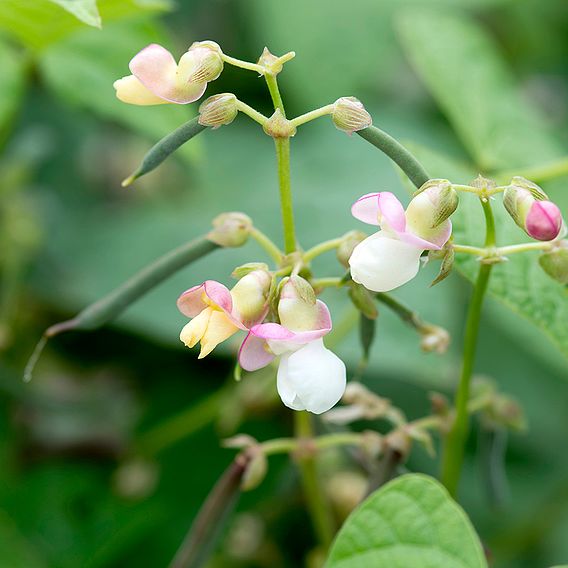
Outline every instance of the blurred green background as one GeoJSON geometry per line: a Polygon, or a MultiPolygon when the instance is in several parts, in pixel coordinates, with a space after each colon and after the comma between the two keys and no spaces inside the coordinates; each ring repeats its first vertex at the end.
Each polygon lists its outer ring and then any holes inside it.
{"type": "MultiPolygon", "coordinates": [[[[235,453],[219,446],[221,438],[244,431],[262,440],[291,433],[290,413],[275,399],[274,377],[267,371],[234,383],[232,376],[237,339],[200,363],[178,341],[182,318],[174,305],[179,292],[210,277],[230,285],[230,271],[242,262],[266,260],[254,242],[241,249],[220,251],[186,269],[133,306],[111,326],[95,332],[64,335],[48,344],[30,385],[21,381],[24,364],[44,329],[99,298],[156,257],[207,230],[211,217],[228,210],[244,210],[271,238],[281,241],[273,142],[243,115],[230,126],[201,135],[155,172],[125,190],[119,184],[156,140],[195,114],[197,105],[134,108],[116,101],[111,82],[127,73],[128,60],[146,44],[158,41],[179,55],[193,40],[214,39],[229,55],[255,61],[266,44],[276,55],[293,49],[298,54],[281,75],[281,87],[290,115],[295,116],[349,94],[362,99],[378,125],[415,148],[435,176],[465,182],[474,175],[545,163],[568,152],[568,4],[563,0],[322,0],[277,2],[262,0],[99,0],[102,30],[83,24],[51,0],[0,0],[0,564],[2,568],[164,566],[170,561],[205,496],[235,453]]],[[[517,289],[507,306],[489,299],[483,320],[477,370],[516,398],[525,410],[530,430],[508,437],[506,499],[497,504],[486,488],[477,430],[471,435],[461,497],[497,568],[539,568],[568,562],[568,457],[565,450],[568,427],[568,321],[560,315],[549,333],[515,313],[530,310],[537,325],[561,312],[548,305],[528,307],[515,299],[534,281],[519,282],[515,258],[496,280],[496,296],[517,289]]],[[[292,143],[292,176],[299,236],[305,248],[356,227],[348,208],[363,193],[389,189],[405,200],[407,190],[389,161],[357,136],[347,137],[324,119],[303,127],[292,143]]],[[[460,336],[471,285],[457,274],[430,290],[436,267],[427,266],[417,279],[396,293],[429,321],[448,328],[454,341],[448,355],[421,354],[416,334],[385,310],[380,314],[376,344],[363,382],[416,417],[428,412],[428,391],[450,392],[459,368],[460,336]]],[[[210,566],[263,567],[301,566],[314,543],[293,464],[275,457],[261,487],[243,496],[210,566]]],[[[229,91],[267,115],[271,111],[264,82],[252,73],[228,67],[206,94],[229,91]]],[[[359,475],[343,454],[330,454],[324,471],[340,512],[356,498],[359,475]]],[[[345,334],[336,350],[354,369],[361,354],[350,306],[342,294],[331,289],[324,296],[345,334]]],[[[435,474],[437,462],[417,447],[407,468],[435,474]]],[[[566,178],[545,186],[568,213],[566,178]]],[[[331,255],[315,263],[320,275],[339,275],[339,267],[331,255]]]]}

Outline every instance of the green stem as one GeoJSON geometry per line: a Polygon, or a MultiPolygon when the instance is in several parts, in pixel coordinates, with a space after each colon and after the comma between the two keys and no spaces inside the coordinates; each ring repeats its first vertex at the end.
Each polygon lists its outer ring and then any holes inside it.
{"type": "Polygon", "coordinates": [[[335,105],[331,104],[314,110],[299,116],[291,120],[292,126],[296,127],[316,119],[323,116],[329,115],[334,111],[334,106],[335,105]]]}
{"type": "MultiPolygon", "coordinates": [[[[471,379],[474,367],[480,319],[483,301],[488,285],[492,264],[481,264],[470,302],[465,330],[464,341],[462,370],[459,385],[455,397],[455,417],[451,428],[447,436],[442,458],[441,479],[452,496],[456,496],[463,463],[466,442],[469,430],[469,422],[468,405],[471,379]]],[[[495,246],[495,224],[489,199],[480,199],[486,219],[486,232],[485,247],[495,246]]]]}
{"type": "Polygon", "coordinates": [[[468,245],[452,244],[452,249],[457,253],[461,253],[473,255],[478,256],[486,256],[488,252],[485,248],[470,246],[468,245]]]}
{"type": "MultiPolygon", "coordinates": [[[[311,519],[316,533],[322,547],[327,550],[332,542],[334,534],[334,528],[330,510],[322,489],[322,485],[318,477],[317,466],[314,456],[308,455],[304,456],[298,456],[298,464],[300,471],[303,489],[311,519]]],[[[295,431],[295,436],[300,441],[313,439],[313,430],[310,414],[304,411],[294,411],[295,431]]]]}
{"type": "Polygon", "coordinates": [[[245,61],[229,56],[223,53],[221,56],[224,62],[229,64],[240,68],[257,72],[261,75],[265,73],[265,68],[261,65],[250,62],[245,61]]]}
{"type": "Polygon", "coordinates": [[[531,242],[529,243],[524,243],[502,247],[496,249],[499,255],[504,256],[518,253],[522,252],[533,251],[545,251],[549,250],[554,247],[554,242],[531,242]]]}
{"type": "Polygon", "coordinates": [[[284,234],[284,248],[286,254],[294,252],[297,247],[295,232],[293,206],[291,190],[290,171],[290,138],[274,138],[276,150],[281,208],[282,221],[284,234]]]}
{"type": "Polygon", "coordinates": [[[245,114],[258,123],[263,126],[268,122],[268,118],[245,103],[237,99],[237,109],[245,114]]]}
{"type": "Polygon", "coordinates": [[[282,260],[283,254],[273,241],[262,232],[255,227],[253,227],[250,232],[250,236],[255,239],[260,246],[264,249],[277,265],[281,265],[280,264],[282,260]]]}
{"type": "Polygon", "coordinates": [[[379,149],[395,162],[402,170],[417,188],[421,187],[430,178],[424,168],[411,152],[387,133],[373,126],[367,128],[359,131],[356,133],[379,149]]]}
{"type": "Polygon", "coordinates": [[[406,323],[420,332],[423,330],[426,324],[416,312],[392,296],[386,293],[379,292],[375,294],[376,299],[385,305],[406,323]]]}
{"type": "Polygon", "coordinates": [[[344,283],[343,279],[339,277],[326,277],[322,278],[317,278],[310,280],[312,287],[316,288],[339,287],[343,285],[344,283]]]}
{"type": "Polygon", "coordinates": [[[284,117],[286,116],[284,107],[277,81],[276,75],[270,74],[265,74],[265,80],[269,90],[275,110],[278,109],[281,111],[284,117]]]}
{"type": "Polygon", "coordinates": [[[303,254],[303,260],[307,263],[323,253],[336,249],[340,246],[343,241],[343,238],[337,238],[322,242],[308,250],[303,254]]]}

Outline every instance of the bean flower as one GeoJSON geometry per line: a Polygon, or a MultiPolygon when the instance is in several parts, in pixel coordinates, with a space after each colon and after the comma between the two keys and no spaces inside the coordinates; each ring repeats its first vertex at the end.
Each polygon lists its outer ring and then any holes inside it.
{"type": "Polygon", "coordinates": [[[330,313],[325,303],[316,299],[312,287],[300,277],[292,277],[283,285],[278,305],[278,312],[280,323],[265,323],[252,326],[239,352],[239,362],[243,369],[253,371],[264,367],[277,357],[280,357],[277,375],[277,390],[284,404],[293,410],[305,410],[317,414],[327,411],[339,401],[344,392],[346,384],[346,369],[344,363],[331,351],[324,346],[323,338],[332,328],[330,313]]]}
{"type": "Polygon", "coordinates": [[[430,186],[412,199],[406,211],[395,195],[389,192],[370,193],[363,196],[354,203],[351,210],[354,217],[366,223],[379,226],[380,230],[364,240],[355,247],[349,261],[353,281],[361,284],[371,291],[384,292],[397,288],[415,277],[420,267],[420,257],[425,250],[440,250],[450,237],[452,229],[451,221],[447,217],[457,208],[457,197],[449,184],[441,183],[430,186]]]}
{"type": "Polygon", "coordinates": [[[248,331],[254,324],[263,320],[268,310],[267,298],[271,282],[271,278],[267,271],[260,270],[252,272],[240,279],[231,291],[221,283],[211,280],[206,281],[201,285],[190,288],[181,295],[177,302],[178,309],[192,320],[181,330],[180,339],[187,347],[194,347],[197,343],[201,343],[201,350],[198,358],[204,358],[220,343],[229,338],[240,330],[248,331]]]}
{"type": "Polygon", "coordinates": [[[192,45],[177,63],[171,53],[163,47],[157,44],[152,44],[141,50],[130,62],[129,67],[132,74],[115,81],[114,86],[117,98],[126,103],[138,105],[152,105],[172,103],[179,104],[186,104],[196,101],[204,94],[208,82],[216,79],[220,74],[223,68],[223,63],[219,46],[213,42],[199,42],[192,45]]]}

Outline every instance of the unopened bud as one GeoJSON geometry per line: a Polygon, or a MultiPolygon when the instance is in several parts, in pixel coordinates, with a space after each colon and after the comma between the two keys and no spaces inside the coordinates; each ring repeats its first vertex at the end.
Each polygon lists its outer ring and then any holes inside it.
{"type": "Polygon", "coordinates": [[[351,256],[355,247],[367,237],[363,232],[354,230],[343,235],[341,243],[337,249],[336,253],[338,261],[346,268],[349,268],[349,259],[351,256]]]}
{"type": "Polygon", "coordinates": [[[421,336],[420,345],[422,350],[426,352],[435,352],[439,354],[442,354],[446,352],[450,343],[450,335],[444,328],[426,323],[420,330],[421,336]]]}
{"type": "Polygon", "coordinates": [[[252,220],[246,214],[238,212],[228,212],[217,216],[213,221],[213,230],[209,232],[208,239],[222,247],[239,247],[247,242],[252,226],[252,220]]]}
{"type": "Polygon", "coordinates": [[[199,117],[198,121],[200,125],[212,127],[214,129],[224,125],[230,124],[236,117],[238,113],[237,104],[237,99],[233,93],[223,93],[208,98],[199,106],[199,117]]]}
{"type": "Polygon", "coordinates": [[[241,483],[241,489],[244,491],[248,491],[254,489],[259,486],[266,476],[268,469],[268,464],[266,456],[260,448],[256,447],[248,450],[252,455],[252,456],[246,467],[241,483]]]}
{"type": "Polygon", "coordinates": [[[334,103],[334,107],[331,115],[334,125],[339,129],[351,135],[352,133],[366,128],[372,125],[372,119],[370,115],[365,109],[362,103],[354,97],[341,97],[334,103]]]}
{"type": "MultiPolygon", "coordinates": [[[[424,228],[429,230],[434,229],[449,218],[453,214],[457,208],[459,203],[459,198],[456,191],[448,180],[440,179],[434,179],[426,182],[415,194],[409,205],[410,214],[413,226],[424,226],[424,228]]],[[[407,210],[407,219],[409,214],[407,210]]]]}
{"type": "Polygon", "coordinates": [[[543,270],[552,278],[565,285],[568,285],[568,241],[561,241],[558,246],[550,251],[543,254],[539,257],[539,263],[543,270]]]}
{"type": "Polygon", "coordinates": [[[512,180],[511,185],[504,191],[503,202],[505,207],[517,225],[533,238],[542,241],[554,240],[560,232],[563,222],[562,215],[558,207],[550,201],[540,187],[524,178],[517,177],[512,180]]]}
{"type": "Polygon", "coordinates": [[[292,331],[303,331],[312,330],[317,323],[318,311],[315,292],[311,286],[306,280],[299,276],[292,276],[285,281],[281,288],[280,297],[278,305],[278,312],[281,324],[288,329],[292,331]]]}
{"type": "Polygon", "coordinates": [[[235,268],[231,274],[233,278],[241,279],[248,274],[257,270],[263,270],[268,272],[269,268],[266,263],[258,262],[253,262],[251,263],[246,263],[235,268]]]}
{"type": "Polygon", "coordinates": [[[218,78],[223,69],[223,60],[221,56],[221,50],[218,44],[211,41],[195,42],[188,51],[192,52],[197,55],[196,60],[195,68],[188,77],[188,81],[198,83],[203,83],[212,81],[218,78]]]}
{"type": "Polygon", "coordinates": [[[280,109],[277,109],[263,126],[263,129],[266,134],[274,138],[286,138],[293,137],[296,133],[297,129],[283,114],[280,109]]]}
{"type": "Polygon", "coordinates": [[[245,325],[257,323],[259,319],[263,318],[266,313],[268,306],[268,298],[272,281],[272,277],[268,271],[262,269],[253,271],[242,277],[236,285],[232,288],[231,293],[235,307],[239,313],[245,325]]]}

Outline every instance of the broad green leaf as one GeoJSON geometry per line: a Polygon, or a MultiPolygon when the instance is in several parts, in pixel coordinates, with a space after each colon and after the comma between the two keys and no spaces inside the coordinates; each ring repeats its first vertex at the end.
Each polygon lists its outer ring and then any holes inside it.
{"type": "Polygon", "coordinates": [[[466,514],[450,496],[442,485],[432,478],[421,474],[409,474],[395,479],[373,494],[354,511],[342,527],[333,545],[324,568],[486,568],[487,564],[480,541],[466,514]]]}
{"type": "Polygon", "coordinates": [[[101,17],[98,10],[96,0],[50,0],[54,3],[62,7],[81,21],[88,25],[100,28],[101,26],[101,17]]]}
{"type": "Polygon", "coordinates": [[[17,109],[23,93],[25,81],[26,63],[22,55],[18,53],[4,42],[0,41],[0,68],[2,71],[2,79],[0,82],[0,133],[7,122],[9,122],[14,113],[17,109]]]}
{"type": "MultiPolygon", "coordinates": [[[[548,277],[538,264],[538,253],[529,252],[511,256],[508,262],[496,265],[493,269],[490,282],[489,293],[513,311],[525,317],[537,326],[551,339],[564,355],[568,357],[568,293],[565,287],[548,277]]],[[[455,243],[482,245],[484,237],[484,220],[480,204],[475,196],[468,194],[461,194],[459,208],[452,217],[455,243]]],[[[435,178],[446,178],[458,183],[468,183],[476,174],[474,169],[469,166],[459,164],[452,160],[423,147],[412,145],[412,150],[425,166],[430,175],[435,178]]],[[[514,223],[502,205],[501,195],[492,202],[496,221],[498,243],[503,245],[512,244],[528,240],[524,234],[514,223]]],[[[475,280],[478,269],[478,261],[471,255],[457,254],[456,259],[456,267],[471,281],[475,280]]]]}
{"type": "Polygon", "coordinates": [[[112,20],[164,11],[171,8],[171,2],[167,0],[100,0],[96,2],[92,0],[0,0],[0,28],[26,46],[39,51],[57,42],[76,31],[88,25],[100,27],[102,21],[103,25],[112,20]],[[97,5],[99,16],[97,20],[97,5]]]}
{"type": "Polygon", "coordinates": [[[555,158],[561,154],[546,128],[544,118],[522,98],[511,73],[490,37],[474,20],[466,16],[429,9],[414,8],[400,13],[398,27],[402,43],[414,67],[449,120],[478,167],[484,171],[543,163],[555,158]]]}
{"type": "Polygon", "coordinates": [[[28,542],[20,532],[14,522],[5,511],[0,510],[0,565],[12,568],[41,568],[47,565],[41,559],[31,542],[28,542]]]}
{"type": "MultiPolygon", "coordinates": [[[[128,62],[141,49],[153,41],[168,45],[168,41],[151,23],[139,22],[115,22],[104,26],[103,30],[86,29],[51,47],[42,53],[39,61],[41,73],[49,88],[62,98],[75,105],[95,112],[104,118],[113,120],[143,134],[156,141],[188,120],[191,116],[188,107],[179,105],[162,105],[147,107],[125,104],[116,98],[112,83],[117,79],[129,73],[128,62]]],[[[186,146],[181,151],[182,156],[191,153],[191,146],[186,146]]]]}

